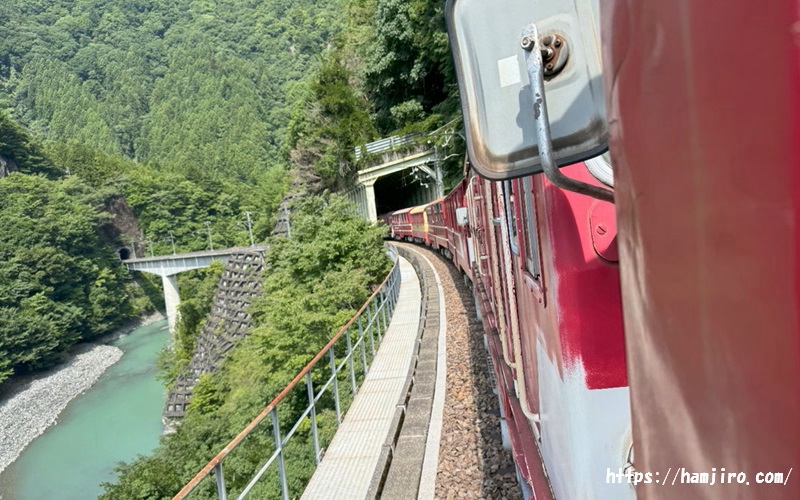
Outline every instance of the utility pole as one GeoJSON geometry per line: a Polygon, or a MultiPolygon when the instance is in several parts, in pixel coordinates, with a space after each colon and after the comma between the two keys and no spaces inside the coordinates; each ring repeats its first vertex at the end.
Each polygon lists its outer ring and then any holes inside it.
{"type": "Polygon", "coordinates": [[[210,221],[206,221],[205,224],[207,228],[209,241],[210,250],[212,251],[214,250],[213,245],[212,235],[210,227],[211,223],[210,221]]]}
{"type": "Polygon", "coordinates": [[[247,211],[244,212],[244,213],[246,217],[251,247],[255,247],[252,228],[251,216],[251,212],[247,211]]]}
{"type": "Polygon", "coordinates": [[[168,232],[172,247],[173,253],[173,255],[176,255],[176,250],[174,238],[174,234],[172,230],[169,230],[168,232]]]}

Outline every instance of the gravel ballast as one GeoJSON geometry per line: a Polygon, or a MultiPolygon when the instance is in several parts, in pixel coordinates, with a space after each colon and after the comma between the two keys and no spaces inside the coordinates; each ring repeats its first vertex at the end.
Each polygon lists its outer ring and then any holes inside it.
{"type": "Polygon", "coordinates": [[[40,435],[50,426],[56,422],[57,418],[70,401],[90,388],[107,369],[121,358],[123,351],[116,347],[104,345],[92,345],[84,347],[66,363],[45,374],[38,376],[15,393],[0,401],[0,473],[16,459],[30,442],[40,435]]]}
{"type": "Polygon", "coordinates": [[[438,273],[441,281],[447,317],[446,348],[446,391],[435,493],[436,500],[473,499],[517,500],[523,497],[517,480],[511,453],[503,448],[500,431],[499,402],[494,392],[483,340],[483,329],[477,317],[471,292],[453,266],[435,252],[415,245],[409,246],[427,257],[438,273]]]}

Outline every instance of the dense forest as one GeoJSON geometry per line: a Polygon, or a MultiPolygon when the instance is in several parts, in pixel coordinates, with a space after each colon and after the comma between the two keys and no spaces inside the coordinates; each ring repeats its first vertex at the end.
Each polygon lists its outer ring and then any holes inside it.
{"type": "Polygon", "coordinates": [[[119,194],[111,188],[96,189],[76,177],[66,177],[26,132],[0,111],[0,236],[0,342],[0,383],[14,373],[26,372],[48,367],[60,361],[71,346],[81,340],[91,340],[153,307],[141,288],[132,285],[126,270],[119,265],[113,245],[117,236],[110,222],[111,216],[103,209],[119,194]]]}
{"type": "MultiPolygon", "coordinates": [[[[441,0],[175,0],[22,0],[0,3],[0,232],[0,261],[11,263],[0,271],[0,380],[14,372],[37,369],[58,361],[73,343],[100,335],[159,303],[158,284],[140,275],[138,285],[117,261],[115,250],[124,245],[136,251],[158,254],[207,248],[248,244],[243,213],[252,213],[256,240],[271,242],[262,298],[253,308],[256,328],[233,352],[220,373],[202,376],[183,424],[151,455],[118,467],[118,482],[106,485],[105,498],[169,498],[270,400],[361,304],[388,270],[381,240],[382,231],[355,217],[353,207],[332,192],[349,190],[358,167],[353,147],[387,135],[429,132],[460,118],[458,101],[441,0]],[[289,192],[312,194],[293,207],[291,239],[269,238],[281,198],[289,192]]],[[[180,275],[183,303],[172,349],[162,355],[162,378],[168,385],[191,356],[194,339],[209,308],[221,267],[180,275]]],[[[263,456],[258,437],[229,468],[234,489],[263,456]]],[[[300,491],[314,464],[288,452],[295,476],[291,491],[300,491]]],[[[333,417],[325,412],[317,417],[330,431],[333,417]]],[[[267,478],[260,499],[275,491],[267,478]]],[[[456,175],[461,166],[456,158],[449,166],[456,175]]]]}
{"type": "MultiPolygon", "coordinates": [[[[107,484],[103,499],[170,498],[271,400],[318,351],[338,328],[348,320],[368,297],[373,286],[383,280],[389,268],[382,242],[383,230],[357,217],[343,197],[308,197],[297,206],[293,216],[293,238],[276,239],[267,256],[269,270],[265,276],[263,297],[254,305],[255,327],[233,352],[220,373],[202,376],[195,389],[189,411],[175,433],[162,437],[161,446],[151,455],[118,467],[119,478],[117,484],[107,484]]],[[[261,466],[271,445],[270,433],[256,432],[226,465],[226,477],[231,490],[241,490],[253,472],[261,466]]],[[[307,450],[311,443],[307,424],[288,451],[287,462],[292,470],[292,492],[299,492],[314,469],[314,460],[307,450]]],[[[264,481],[251,493],[254,498],[280,498],[277,476],[264,481]]],[[[318,415],[323,443],[328,443],[335,428],[335,412],[322,410],[318,415]]],[[[305,392],[304,386],[284,408],[287,423],[302,405],[305,392]]],[[[213,483],[205,484],[198,498],[215,497],[213,483]]]]}
{"type": "MultiPolygon", "coordinates": [[[[94,1],[37,1],[0,3],[0,187],[1,260],[6,263],[0,283],[0,381],[10,374],[47,367],[60,360],[72,344],[107,332],[159,303],[158,284],[143,276],[138,278],[151,300],[131,282],[130,276],[115,263],[115,250],[124,245],[142,253],[170,253],[173,241],[178,252],[207,249],[210,238],[217,248],[249,243],[243,212],[252,213],[254,236],[263,241],[271,232],[276,208],[286,188],[285,132],[295,96],[302,94],[320,56],[341,26],[336,4],[297,1],[243,2],[94,1]],[[135,220],[120,221],[129,211],[135,220]]],[[[188,291],[196,276],[180,276],[188,291]]]]}

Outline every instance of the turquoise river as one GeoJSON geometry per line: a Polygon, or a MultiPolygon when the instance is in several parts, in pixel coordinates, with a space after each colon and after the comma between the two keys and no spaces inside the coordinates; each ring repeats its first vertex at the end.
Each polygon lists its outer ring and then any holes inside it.
{"type": "Polygon", "coordinates": [[[155,379],[157,353],[169,342],[169,335],[165,328],[166,322],[162,321],[138,329],[111,343],[124,351],[123,357],[106,371],[92,388],[72,401],[58,418],[58,422],[30,444],[20,457],[0,475],[0,500],[82,500],[95,499],[102,491],[100,483],[114,479],[113,469],[118,462],[131,460],[154,449],[161,433],[161,413],[164,397],[164,387],[155,379]]]}

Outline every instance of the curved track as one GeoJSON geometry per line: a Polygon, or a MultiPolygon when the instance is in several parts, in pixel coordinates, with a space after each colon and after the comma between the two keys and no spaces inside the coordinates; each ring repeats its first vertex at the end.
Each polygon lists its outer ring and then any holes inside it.
{"type": "Polygon", "coordinates": [[[471,292],[456,269],[434,251],[411,244],[394,243],[425,256],[431,262],[440,277],[447,318],[446,345],[447,368],[444,410],[435,492],[435,498],[448,500],[459,498],[516,499],[522,498],[510,452],[503,448],[500,430],[500,414],[497,396],[493,391],[493,381],[484,344],[482,327],[477,317],[471,292]]]}

